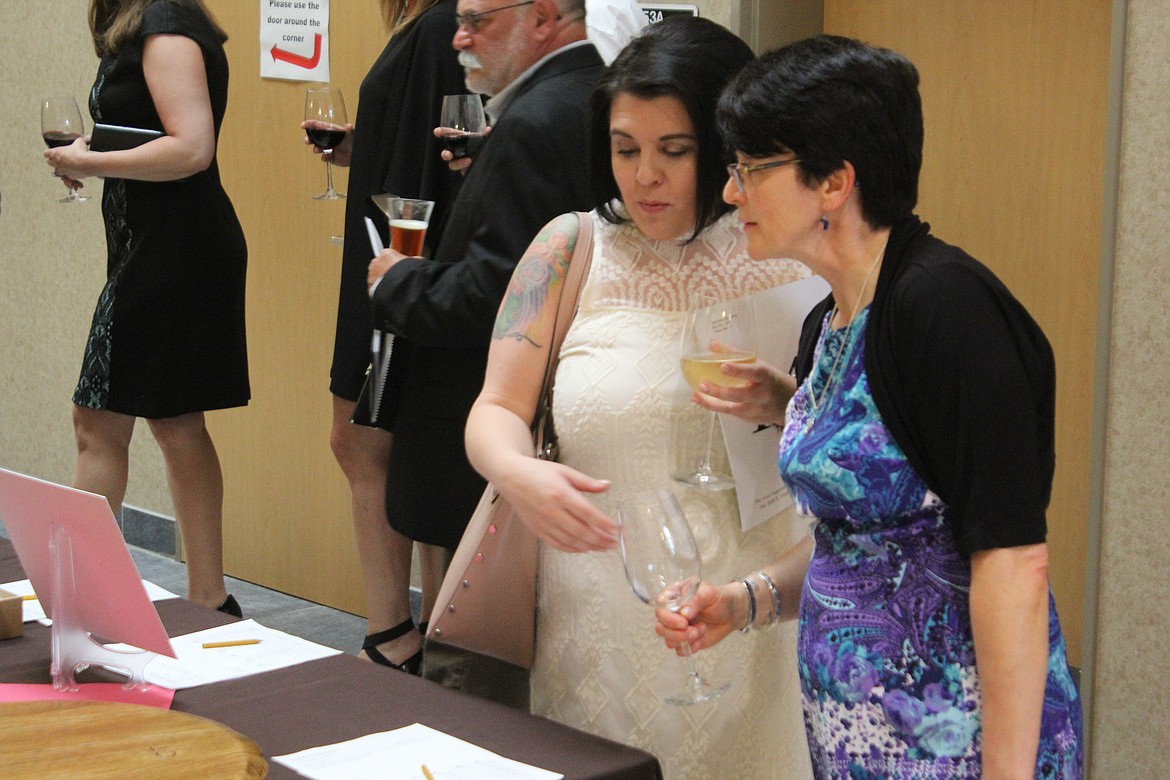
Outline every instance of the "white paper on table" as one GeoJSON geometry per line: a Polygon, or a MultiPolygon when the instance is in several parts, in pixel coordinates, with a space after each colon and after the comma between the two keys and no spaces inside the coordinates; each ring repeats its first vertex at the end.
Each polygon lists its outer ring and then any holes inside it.
{"type": "MultiPolygon", "coordinates": [[[[43,607],[38,599],[23,601],[22,614],[22,622],[39,622],[45,625],[52,625],[52,620],[48,618],[43,607]]],[[[29,579],[26,579],[0,584],[0,588],[19,596],[36,595],[29,579]]],[[[159,601],[178,598],[178,595],[146,580],[142,580],[146,592],[151,601],[159,601]]]]}
{"type": "MultiPolygon", "coordinates": [[[[171,643],[177,659],[157,655],[146,665],[144,676],[148,682],[176,690],[239,678],[340,654],[340,651],[261,625],[252,620],[245,620],[172,638],[171,643]],[[203,643],[241,640],[260,639],[260,643],[233,647],[203,648],[203,643]]],[[[112,649],[134,649],[124,645],[108,645],[112,649]]]]}
{"type": "Polygon", "coordinates": [[[437,780],[559,780],[564,775],[512,760],[419,723],[397,729],[371,734],[344,742],[312,748],[283,756],[275,756],[273,760],[312,780],[424,780],[422,769],[424,764],[437,780]]]}
{"type": "MultiPolygon", "coordinates": [[[[764,427],[724,414],[719,414],[736,489],[742,527],[745,532],[771,518],[791,505],[793,501],[779,475],[777,457],[781,431],[773,426],[764,427]]],[[[797,351],[801,329],[808,312],[829,293],[829,285],[820,277],[815,276],[765,290],[750,296],[753,302],[757,335],[758,358],[784,371],[788,370],[797,351]]]]}

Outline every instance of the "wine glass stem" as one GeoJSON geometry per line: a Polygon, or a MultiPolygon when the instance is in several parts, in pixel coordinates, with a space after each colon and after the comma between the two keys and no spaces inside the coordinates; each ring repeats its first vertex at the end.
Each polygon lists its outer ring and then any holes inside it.
{"type": "Polygon", "coordinates": [[[333,183],[332,178],[332,169],[331,162],[327,160],[326,162],[327,178],[327,188],[326,192],[331,193],[334,191],[333,183]]]}
{"type": "Polygon", "coordinates": [[[692,654],[691,648],[688,642],[684,642],[681,646],[683,651],[683,656],[686,662],[688,669],[688,685],[693,688],[701,687],[702,683],[702,679],[699,674],[696,663],[692,654]]]}
{"type": "Polygon", "coordinates": [[[704,446],[698,468],[699,474],[708,475],[712,473],[711,462],[711,457],[713,442],[714,431],[717,415],[715,411],[709,411],[707,421],[704,446]]]}

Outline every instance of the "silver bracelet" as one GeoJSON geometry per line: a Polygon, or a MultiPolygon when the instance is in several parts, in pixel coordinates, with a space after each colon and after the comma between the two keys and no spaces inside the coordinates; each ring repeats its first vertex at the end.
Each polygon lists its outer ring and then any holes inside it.
{"type": "Polygon", "coordinates": [[[748,596],[749,606],[749,611],[747,623],[740,631],[746,634],[751,630],[756,619],[757,613],[756,586],[749,578],[745,577],[740,581],[744,586],[748,596]]]}
{"type": "Polygon", "coordinates": [[[770,625],[780,620],[781,612],[781,600],[778,588],[772,578],[762,569],[755,572],[767,585],[771,594],[772,600],[772,608],[765,625],[770,625]]]}

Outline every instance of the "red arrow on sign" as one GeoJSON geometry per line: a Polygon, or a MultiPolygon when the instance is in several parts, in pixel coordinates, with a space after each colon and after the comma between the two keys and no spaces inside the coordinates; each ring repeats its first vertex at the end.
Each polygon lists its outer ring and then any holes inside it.
{"type": "Polygon", "coordinates": [[[293,65],[308,69],[314,69],[319,63],[321,58],[322,42],[322,34],[314,34],[314,52],[312,57],[307,57],[278,48],[275,43],[271,50],[271,54],[274,60],[283,60],[293,65]]]}

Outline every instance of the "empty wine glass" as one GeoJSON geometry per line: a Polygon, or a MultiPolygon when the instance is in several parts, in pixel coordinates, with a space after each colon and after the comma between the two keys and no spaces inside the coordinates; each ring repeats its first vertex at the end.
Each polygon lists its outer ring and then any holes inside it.
{"type": "MultiPolygon", "coordinates": [[[[753,309],[750,301],[745,299],[721,301],[709,292],[698,292],[692,296],[691,307],[684,324],[681,346],[681,370],[691,389],[698,390],[701,382],[730,387],[744,386],[747,382],[722,374],[720,366],[725,363],[750,363],[756,361],[756,341],[753,309]]],[[[704,440],[699,462],[692,467],[671,473],[674,480],[696,487],[721,491],[735,486],[731,474],[719,472],[713,465],[714,430],[717,419],[716,412],[707,412],[704,440]]]]}
{"type": "MultiPolygon", "coordinates": [[[[305,112],[306,132],[311,142],[328,155],[345,139],[347,119],[343,96],[340,89],[329,85],[309,87],[306,94],[305,112]]],[[[314,199],[329,200],[344,198],[344,194],[334,191],[331,162],[326,157],[327,188],[324,192],[314,196],[314,199]]]]}
{"type": "MultiPolygon", "coordinates": [[[[645,490],[622,497],[618,508],[619,547],[626,575],[634,594],[645,603],[677,612],[695,596],[701,577],[701,557],[684,513],[673,494],[666,490],[645,490]]],[[[689,644],[684,643],[682,647],[688,670],[687,682],[682,689],[664,697],[664,702],[675,705],[689,705],[709,701],[729,691],[730,683],[710,683],[699,675],[689,644]]]]}
{"type": "Polygon", "coordinates": [[[442,139],[455,159],[467,157],[469,143],[472,138],[482,138],[486,122],[481,96],[477,94],[444,95],[442,102],[440,124],[443,129],[442,139]]]}
{"type": "MultiPolygon", "coordinates": [[[[44,99],[41,103],[41,125],[42,137],[49,149],[72,144],[76,139],[84,135],[84,122],[76,100],[71,97],[55,97],[44,99]]],[[[79,195],[71,185],[68,196],[57,201],[62,203],[81,202],[89,199],[88,196],[79,195]]]]}

